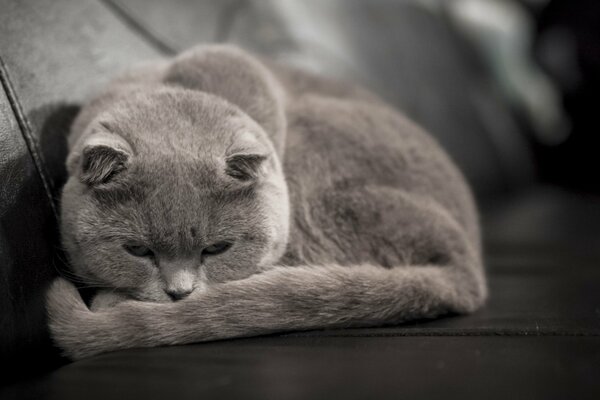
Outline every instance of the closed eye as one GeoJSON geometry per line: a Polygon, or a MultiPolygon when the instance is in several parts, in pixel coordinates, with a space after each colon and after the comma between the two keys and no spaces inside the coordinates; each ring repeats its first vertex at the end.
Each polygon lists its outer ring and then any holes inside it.
{"type": "Polygon", "coordinates": [[[203,255],[207,256],[211,256],[221,254],[225,252],[231,248],[232,244],[231,242],[221,241],[223,242],[218,242],[204,248],[202,252],[203,255]]]}
{"type": "Polygon", "coordinates": [[[127,244],[123,245],[124,249],[130,254],[136,257],[153,257],[154,255],[153,251],[149,248],[145,246],[141,245],[133,244],[127,244]]]}

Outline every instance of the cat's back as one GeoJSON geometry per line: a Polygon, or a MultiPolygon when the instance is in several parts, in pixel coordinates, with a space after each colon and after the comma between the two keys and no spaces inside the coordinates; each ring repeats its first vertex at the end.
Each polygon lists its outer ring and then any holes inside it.
{"type": "MultiPolygon", "coordinates": [[[[351,264],[373,261],[383,265],[397,265],[408,260],[415,263],[428,260],[430,254],[418,248],[437,249],[444,244],[430,244],[440,233],[457,228],[478,246],[479,238],[475,208],[470,192],[460,173],[435,140],[407,118],[370,92],[355,85],[332,80],[256,58],[240,50],[226,46],[200,46],[164,63],[154,64],[144,69],[137,69],[115,81],[106,92],[88,104],[79,116],[71,132],[70,144],[76,143],[92,119],[109,108],[114,111],[122,100],[129,105],[146,104],[153,95],[167,91],[173,96],[204,98],[207,113],[211,104],[226,103],[238,113],[244,112],[250,120],[261,126],[283,164],[291,201],[290,256],[286,261],[307,263],[328,261],[351,264]]],[[[150,139],[159,137],[161,142],[178,143],[174,148],[184,148],[178,140],[184,134],[198,148],[204,147],[204,137],[190,133],[198,131],[195,126],[182,126],[178,116],[182,115],[191,121],[200,118],[195,106],[179,109],[175,100],[172,109],[163,109],[155,102],[146,110],[156,122],[156,129],[148,129],[145,118],[139,118],[141,129],[130,130],[138,142],[149,142],[147,147],[160,150],[150,139]]],[[[212,113],[211,120],[226,118],[232,113],[212,113]]]]}
{"type": "MultiPolygon", "coordinates": [[[[284,165],[290,191],[296,225],[306,225],[302,230],[309,230],[315,235],[324,237],[323,230],[325,225],[352,231],[368,230],[363,221],[373,221],[372,210],[383,206],[384,198],[400,193],[418,203],[428,202],[448,213],[476,243],[479,235],[475,207],[471,194],[460,172],[435,140],[421,128],[366,90],[323,79],[324,86],[319,86],[312,76],[302,77],[300,71],[293,71],[293,80],[288,77],[285,84],[300,82],[288,92],[287,117],[288,127],[284,160],[284,165]],[[357,210],[362,218],[330,217],[345,209],[357,210]]],[[[385,231],[385,224],[398,224],[398,218],[381,220],[381,230],[385,231]]],[[[337,237],[336,242],[343,242],[346,237],[337,237]]],[[[347,241],[356,243],[356,237],[347,241]]],[[[330,248],[326,251],[331,254],[335,251],[330,248]]]]}

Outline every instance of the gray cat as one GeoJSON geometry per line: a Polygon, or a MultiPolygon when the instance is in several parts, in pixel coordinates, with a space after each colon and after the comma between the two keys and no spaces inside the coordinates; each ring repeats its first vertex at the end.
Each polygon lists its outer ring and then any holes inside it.
{"type": "Polygon", "coordinates": [[[166,62],[142,67],[111,83],[106,92],[84,107],[74,124],[69,138],[68,181],[62,194],[62,238],[76,276],[87,285],[102,288],[88,310],[74,285],[60,277],[48,291],[49,323],[54,340],[70,358],[79,358],[123,348],[169,345],[314,328],[358,327],[395,324],[412,319],[473,311],[484,303],[486,290],[476,212],[471,195],[459,171],[430,136],[367,91],[260,60],[234,47],[203,45],[166,62]]]}

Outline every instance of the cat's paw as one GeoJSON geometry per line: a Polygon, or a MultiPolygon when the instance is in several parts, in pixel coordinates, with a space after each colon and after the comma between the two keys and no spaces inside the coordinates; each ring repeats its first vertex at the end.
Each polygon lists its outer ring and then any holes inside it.
{"type": "Polygon", "coordinates": [[[90,306],[90,310],[93,312],[106,311],[125,301],[131,300],[131,298],[125,296],[119,293],[113,291],[105,290],[100,290],[93,299],[90,306]]]}

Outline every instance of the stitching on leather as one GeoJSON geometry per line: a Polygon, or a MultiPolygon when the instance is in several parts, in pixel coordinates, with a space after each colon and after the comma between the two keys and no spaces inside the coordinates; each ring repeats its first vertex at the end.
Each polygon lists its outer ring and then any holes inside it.
{"type": "Polygon", "coordinates": [[[162,39],[157,33],[136,18],[131,11],[121,4],[112,0],[99,0],[110,12],[134,30],[161,52],[167,55],[174,55],[178,52],[174,47],[169,44],[167,40],[162,39]]]}
{"type": "Polygon", "coordinates": [[[48,179],[45,164],[42,156],[39,150],[36,140],[32,134],[32,130],[28,120],[25,116],[21,105],[18,100],[8,73],[8,68],[0,56],[0,81],[5,92],[10,105],[27,147],[31,155],[38,174],[41,180],[55,218],[58,219],[58,214],[53,197],[53,183],[48,179]]]}

